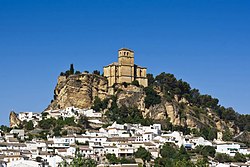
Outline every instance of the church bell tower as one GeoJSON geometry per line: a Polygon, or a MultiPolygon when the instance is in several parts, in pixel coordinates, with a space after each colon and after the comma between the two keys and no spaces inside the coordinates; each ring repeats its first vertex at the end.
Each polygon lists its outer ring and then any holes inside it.
{"type": "Polygon", "coordinates": [[[118,53],[118,64],[121,65],[130,66],[134,66],[134,51],[131,50],[126,48],[123,48],[119,50],[118,53]]]}

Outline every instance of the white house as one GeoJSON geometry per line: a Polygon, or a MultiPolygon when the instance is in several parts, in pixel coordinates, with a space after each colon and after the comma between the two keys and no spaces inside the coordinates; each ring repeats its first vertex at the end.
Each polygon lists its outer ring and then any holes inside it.
{"type": "Polygon", "coordinates": [[[223,144],[217,144],[216,147],[216,152],[219,153],[223,153],[227,154],[231,156],[236,156],[234,155],[238,152],[241,153],[241,148],[240,144],[234,143],[225,143],[223,144]]]}
{"type": "Polygon", "coordinates": [[[100,112],[96,112],[95,110],[91,109],[87,110],[83,110],[81,113],[87,117],[90,118],[101,118],[102,117],[102,113],[100,112]]]}
{"type": "Polygon", "coordinates": [[[55,153],[64,157],[74,157],[75,156],[76,148],[74,147],[70,147],[68,148],[59,148],[55,149],[55,153]]]}
{"type": "Polygon", "coordinates": [[[162,133],[161,138],[159,138],[162,142],[166,142],[173,143],[179,147],[181,147],[184,143],[184,138],[182,132],[174,131],[174,132],[167,134],[163,134],[162,133]]]}
{"type": "Polygon", "coordinates": [[[70,147],[71,144],[75,144],[75,136],[70,136],[56,137],[54,136],[53,138],[49,138],[48,141],[53,141],[53,145],[52,143],[51,147],[58,148],[66,148],[70,147]]]}
{"type": "Polygon", "coordinates": [[[185,145],[183,146],[187,148],[191,148],[193,149],[198,146],[212,146],[212,143],[211,142],[206,140],[202,137],[185,137],[183,145],[185,145]]]}
{"type": "Polygon", "coordinates": [[[18,118],[22,121],[26,120],[27,122],[31,120],[32,121],[38,121],[42,119],[42,117],[41,113],[31,112],[21,112],[18,114],[18,118]]]}
{"type": "Polygon", "coordinates": [[[154,137],[154,133],[152,132],[146,132],[142,134],[143,142],[147,142],[152,141],[154,137]]]}
{"type": "Polygon", "coordinates": [[[161,124],[155,124],[148,126],[144,126],[142,127],[143,131],[147,133],[147,132],[151,132],[156,135],[160,135],[161,131],[161,124]]]}
{"type": "Polygon", "coordinates": [[[107,154],[115,154],[117,158],[118,156],[118,147],[113,145],[108,146],[110,145],[106,146],[104,146],[104,153],[107,154]]]}
{"type": "Polygon", "coordinates": [[[54,155],[52,156],[48,156],[44,158],[49,164],[49,166],[54,167],[58,167],[59,164],[63,161],[62,157],[61,157],[58,155],[54,155]]]}
{"type": "Polygon", "coordinates": [[[10,134],[14,134],[15,135],[16,134],[22,141],[24,138],[24,130],[22,129],[12,129],[10,132],[10,134]]]}
{"type": "Polygon", "coordinates": [[[79,152],[82,156],[86,158],[90,158],[94,156],[94,152],[93,148],[92,148],[88,146],[80,146],[79,148],[79,152]]]}
{"type": "Polygon", "coordinates": [[[119,143],[118,145],[117,143],[118,151],[118,155],[119,157],[123,157],[132,156],[134,152],[134,147],[133,149],[132,143],[119,143]]]}

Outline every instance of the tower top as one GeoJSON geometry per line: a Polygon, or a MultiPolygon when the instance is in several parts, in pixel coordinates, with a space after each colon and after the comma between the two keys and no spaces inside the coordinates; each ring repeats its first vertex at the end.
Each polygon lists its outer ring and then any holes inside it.
{"type": "Polygon", "coordinates": [[[127,51],[135,53],[134,52],[134,51],[130,49],[126,48],[122,48],[117,51],[127,51]]]}

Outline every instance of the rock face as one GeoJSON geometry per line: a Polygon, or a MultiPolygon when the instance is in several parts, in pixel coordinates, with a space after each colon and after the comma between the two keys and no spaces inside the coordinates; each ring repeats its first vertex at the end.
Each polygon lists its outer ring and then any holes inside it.
{"type": "Polygon", "coordinates": [[[46,110],[54,109],[62,109],[67,107],[74,106],[78,108],[87,108],[91,107],[93,101],[95,96],[97,96],[102,99],[105,98],[108,92],[107,85],[107,79],[99,75],[83,73],[85,74],[71,75],[69,77],[63,76],[59,76],[58,78],[58,82],[54,91],[54,99],[51,103],[47,108],[46,110]]]}
{"type": "Polygon", "coordinates": [[[135,107],[142,111],[146,110],[145,109],[145,105],[144,101],[145,95],[143,89],[144,88],[133,86],[135,85],[128,85],[127,87],[121,86],[118,85],[118,89],[121,91],[116,92],[117,98],[117,103],[118,107],[122,107],[120,106],[124,105],[128,107],[135,107]]]}
{"type": "Polygon", "coordinates": [[[21,124],[21,122],[18,118],[16,113],[12,111],[13,112],[10,112],[9,120],[10,124],[10,128],[19,127],[21,124]]]}
{"type": "Polygon", "coordinates": [[[244,131],[242,132],[233,138],[234,140],[235,141],[247,143],[250,143],[250,132],[246,131],[244,131]]]}
{"type": "Polygon", "coordinates": [[[118,91],[114,93],[117,95],[117,103],[119,107],[123,105],[130,107],[135,107],[142,111],[143,117],[148,117],[161,122],[168,119],[174,125],[187,126],[190,128],[199,129],[208,126],[212,128],[215,127],[219,131],[223,131],[228,128],[232,133],[238,132],[238,129],[234,127],[234,124],[229,122],[227,123],[219,118],[214,112],[209,109],[203,113],[198,113],[193,110],[191,106],[188,105],[188,101],[184,99],[180,99],[179,102],[177,97],[171,102],[166,101],[163,97],[161,103],[150,107],[149,109],[145,108],[144,100],[146,95],[142,88],[131,85],[127,87],[121,86],[117,86],[118,91]],[[180,103],[184,103],[185,105],[184,109],[180,109],[180,103]]]}
{"type": "Polygon", "coordinates": [[[207,111],[199,112],[196,111],[189,105],[187,100],[176,97],[170,102],[166,101],[163,97],[162,93],[156,88],[157,93],[162,97],[161,103],[150,107],[149,109],[145,108],[145,102],[144,102],[146,95],[142,87],[138,87],[133,85],[129,85],[125,86],[120,84],[117,85],[113,88],[108,88],[107,78],[98,75],[92,74],[79,74],[77,75],[71,75],[68,77],[60,76],[54,92],[54,99],[51,103],[46,110],[54,109],[63,109],[67,107],[73,106],[79,108],[89,108],[92,106],[95,96],[97,96],[101,99],[105,99],[111,95],[115,95],[117,98],[117,104],[119,108],[123,105],[130,107],[135,107],[142,111],[143,116],[162,122],[166,122],[167,118],[173,125],[187,126],[190,128],[195,128],[199,129],[206,126],[211,127],[215,127],[219,131],[223,131],[227,128],[234,133],[239,131],[235,128],[234,124],[229,122],[227,123],[220,119],[217,114],[209,109],[207,111]],[[183,106],[182,109],[180,104],[184,104],[184,108],[183,106]]]}

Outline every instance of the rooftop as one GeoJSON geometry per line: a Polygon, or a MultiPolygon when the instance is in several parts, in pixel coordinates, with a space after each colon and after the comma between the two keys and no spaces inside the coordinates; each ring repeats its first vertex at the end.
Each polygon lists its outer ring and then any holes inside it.
{"type": "Polygon", "coordinates": [[[126,48],[122,48],[117,51],[126,51],[135,52],[133,50],[126,48]]]}

